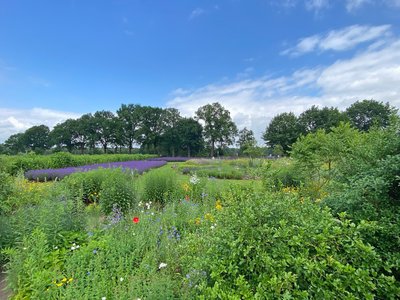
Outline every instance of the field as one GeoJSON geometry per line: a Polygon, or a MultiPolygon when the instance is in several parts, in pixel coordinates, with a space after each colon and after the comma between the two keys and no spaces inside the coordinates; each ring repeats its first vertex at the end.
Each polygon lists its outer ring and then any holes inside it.
{"type": "Polygon", "coordinates": [[[1,172],[0,223],[1,261],[7,273],[7,283],[14,299],[385,299],[397,299],[400,294],[399,275],[399,250],[398,156],[389,131],[379,131],[342,138],[354,133],[346,131],[327,136],[335,140],[335,149],[328,154],[326,148],[310,147],[315,141],[312,134],[297,142],[290,157],[277,160],[255,159],[221,160],[199,159],[172,162],[140,174],[119,168],[93,170],[71,174],[61,180],[44,182],[27,180],[22,173],[1,172]],[[353,148],[344,142],[357,140],[353,148]],[[346,148],[338,157],[338,147],[346,148]]]}

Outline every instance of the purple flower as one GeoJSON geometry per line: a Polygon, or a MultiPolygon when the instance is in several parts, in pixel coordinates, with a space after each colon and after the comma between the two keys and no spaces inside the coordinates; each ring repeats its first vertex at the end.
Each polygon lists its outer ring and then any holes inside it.
{"type": "Polygon", "coordinates": [[[164,166],[167,162],[164,160],[135,160],[137,161],[114,162],[81,166],[79,167],[71,167],[56,169],[52,169],[30,170],[25,173],[25,177],[30,180],[36,180],[43,181],[50,180],[61,179],[73,173],[78,172],[84,172],[101,168],[121,168],[124,170],[130,170],[138,172],[140,174],[149,169],[164,166]]]}

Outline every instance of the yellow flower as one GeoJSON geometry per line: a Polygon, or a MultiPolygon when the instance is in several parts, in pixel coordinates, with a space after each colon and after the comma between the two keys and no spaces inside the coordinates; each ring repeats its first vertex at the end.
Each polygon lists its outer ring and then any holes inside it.
{"type": "Polygon", "coordinates": [[[68,279],[64,277],[61,281],[61,282],[65,283],[67,280],[68,279]]]}
{"type": "Polygon", "coordinates": [[[195,220],[195,224],[198,225],[201,223],[201,220],[198,216],[195,220]]]}
{"type": "Polygon", "coordinates": [[[210,213],[206,213],[205,215],[205,219],[209,221],[214,222],[215,219],[214,218],[210,213]]]}
{"type": "Polygon", "coordinates": [[[64,284],[61,282],[56,284],[57,287],[60,287],[64,284]]]}
{"type": "Polygon", "coordinates": [[[183,190],[186,192],[190,191],[190,186],[186,183],[185,182],[182,186],[183,190]]]}
{"type": "Polygon", "coordinates": [[[73,281],[73,278],[69,278],[68,280],[68,284],[69,283],[73,281]]]}
{"type": "Polygon", "coordinates": [[[218,210],[222,210],[222,205],[220,200],[217,200],[216,203],[215,208],[218,210]]]}

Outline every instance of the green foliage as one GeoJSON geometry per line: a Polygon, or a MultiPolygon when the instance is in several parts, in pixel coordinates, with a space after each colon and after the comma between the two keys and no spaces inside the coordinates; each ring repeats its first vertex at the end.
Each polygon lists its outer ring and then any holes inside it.
{"type": "Polygon", "coordinates": [[[216,220],[217,226],[200,240],[201,246],[197,243],[195,235],[189,237],[188,241],[190,266],[205,272],[208,277],[199,284],[201,299],[227,298],[232,299],[285,299],[298,298],[327,299],[370,299],[377,298],[394,299],[399,293],[399,286],[395,283],[394,278],[380,271],[384,264],[372,247],[362,241],[360,233],[362,225],[357,226],[343,217],[335,220],[327,209],[321,209],[309,201],[301,202],[297,196],[270,194],[259,195],[248,189],[235,189],[224,195],[224,207],[218,215],[216,220]],[[200,247],[190,247],[194,243],[200,247]]]}
{"type": "Polygon", "coordinates": [[[23,240],[19,249],[11,249],[5,252],[9,255],[10,261],[8,264],[8,278],[9,286],[15,294],[15,299],[43,299],[45,290],[51,286],[52,282],[57,276],[57,270],[62,266],[58,263],[61,262],[49,252],[49,245],[45,234],[39,229],[35,229],[32,233],[26,236],[23,240]]]}
{"type": "Polygon", "coordinates": [[[0,156],[0,162],[2,162],[0,169],[12,175],[16,175],[20,171],[24,172],[29,170],[58,168],[80,166],[91,164],[110,162],[114,162],[134,160],[142,160],[154,157],[154,155],[138,154],[119,154],[97,155],[74,155],[64,152],[60,152],[49,155],[37,155],[33,152],[24,155],[8,156],[0,156]]]}
{"type": "Polygon", "coordinates": [[[350,121],[353,126],[361,131],[367,131],[374,125],[380,128],[388,127],[392,115],[396,114],[397,110],[389,105],[389,103],[384,104],[383,102],[379,102],[374,100],[364,100],[362,101],[358,101],[352,104],[345,112],[350,121]]]}
{"type": "MultiPolygon", "coordinates": [[[[254,136],[254,134],[252,130],[248,130],[246,127],[238,132],[239,135],[237,143],[238,147],[239,145],[239,150],[241,154],[246,154],[247,149],[248,150],[252,148],[253,152],[256,147],[257,142],[254,136]]],[[[252,152],[247,152],[249,154],[252,152]]]]}
{"type": "Polygon", "coordinates": [[[144,175],[144,184],[143,193],[140,200],[148,202],[151,201],[163,205],[173,199],[174,194],[177,187],[177,180],[176,173],[172,170],[163,168],[153,170],[144,175]]]}
{"type": "Polygon", "coordinates": [[[47,126],[43,125],[38,125],[40,126],[34,126],[26,130],[24,134],[22,139],[25,147],[37,153],[43,153],[46,148],[47,150],[50,146],[50,142],[49,138],[50,130],[47,126]]]}
{"type": "Polygon", "coordinates": [[[217,103],[208,104],[199,108],[196,112],[196,116],[195,119],[204,121],[204,136],[206,140],[209,144],[211,148],[210,156],[213,157],[214,155],[215,146],[219,145],[220,149],[233,143],[234,136],[237,134],[237,128],[235,124],[231,119],[230,112],[223,107],[220,103],[216,102],[217,103]]]}
{"type": "Polygon", "coordinates": [[[269,124],[266,129],[262,137],[268,146],[273,147],[276,145],[281,145],[283,149],[286,153],[290,150],[291,146],[296,140],[300,135],[298,128],[297,121],[297,117],[292,113],[283,113],[274,117],[269,124]]]}
{"type": "Polygon", "coordinates": [[[118,207],[122,212],[126,212],[130,209],[137,206],[136,205],[138,201],[137,191],[134,185],[133,177],[131,174],[119,169],[115,169],[110,172],[107,172],[107,175],[101,184],[101,190],[99,191],[101,208],[104,213],[107,214],[111,213],[113,207],[118,207]]]}
{"type": "Polygon", "coordinates": [[[301,173],[299,173],[295,165],[290,161],[286,159],[281,159],[281,161],[272,168],[272,164],[265,164],[262,168],[262,174],[261,176],[264,188],[269,191],[278,191],[283,188],[292,187],[299,187],[304,179],[301,173]]]}
{"type": "Polygon", "coordinates": [[[0,172],[0,215],[1,215],[10,210],[10,205],[8,201],[11,195],[15,192],[14,179],[14,178],[7,174],[2,172],[0,172]]]}
{"type": "Polygon", "coordinates": [[[328,132],[333,128],[338,126],[342,122],[346,121],[347,117],[336,108],[330,107],[332,108],[325,107],[321,108],[321,109],[314,105],[302,113],[301,113],[298,119],[298,123],[300,132],[305,135],[311,133],[315,132],[320,129],[322,129],[328,132]]]}

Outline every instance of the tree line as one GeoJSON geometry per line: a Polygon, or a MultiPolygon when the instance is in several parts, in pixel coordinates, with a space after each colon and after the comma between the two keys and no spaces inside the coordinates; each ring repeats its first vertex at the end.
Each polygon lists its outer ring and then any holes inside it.
{"type": "Polygon", "coordinates": [[[271,120],[262,136],[267,148],[258,147],[253,131],[245,128],[239,131],[232,119],[229,111],[217,102],[203,106],[197,109],[193,118],[182,117],[177,109],[143,106],[136,104],[123,104],[115,113],[104,110],[86,114],[77,119],[70,119],[58,124],[51,130],[45,125],[34,126],[21,133],[11,135],[0,147],[0,153],[15,154],[30,151],[41,153],[48,151],[65,151],[83,153],[94,153],[100,149],[105,153],[110,152],[126,152],[131,153],[138,150],[142,153],[148,153],[173,156],[180,155],[188,156],[207,155],[213,156],[226,154],[229,146],[234,145],[236,140],[237,151],[240,155],[261,156],[270,153],[281,155],[286,154],[298,137],[322,129],[328,132],[342,122],[349,122],[353,127],[366,132],[372,125],[384,127],[388,125],[391,116],[396,115],[397,110],[389,105],[373,100],[364,100],[355,102],[343,112],[333,107],[326,107],[320,108],[313,106],[297,116],[290,112],[277,115],[271,120]]]}

